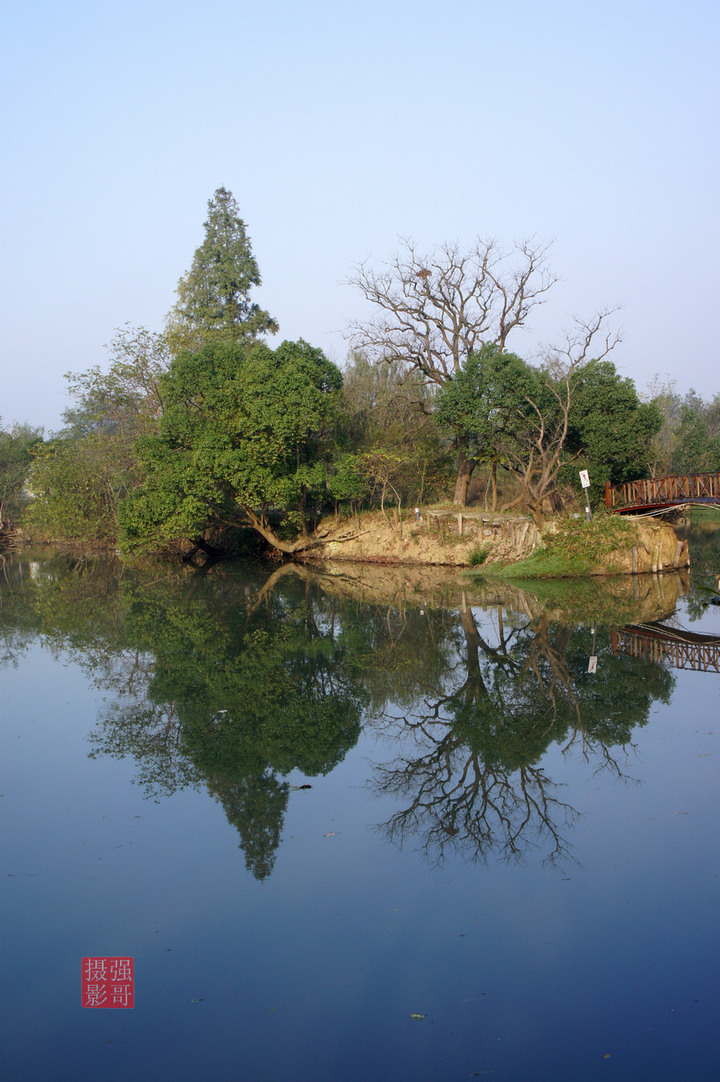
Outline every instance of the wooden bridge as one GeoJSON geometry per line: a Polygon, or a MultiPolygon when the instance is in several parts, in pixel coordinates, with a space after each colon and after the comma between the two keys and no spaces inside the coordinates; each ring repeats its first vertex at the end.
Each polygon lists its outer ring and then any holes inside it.
{"type": "Polygon", "coordinates": [[[720,635],[699,634],[657,623],[629,625],[612,632],[612,649],[614,656],[622,651],[636,657],[657,662],[666,660],[675,668],[720,672],[720,635]]]}
{"type": "Polygon", "coordinates": [[[660,513],[664,510],[692,505],[713,506],[720,506],[720,473],[704,473],[683,475],[633,481],[615,486],[606,483],[606,506],[609,511],[621,514],[641,514],[660,513]]]}

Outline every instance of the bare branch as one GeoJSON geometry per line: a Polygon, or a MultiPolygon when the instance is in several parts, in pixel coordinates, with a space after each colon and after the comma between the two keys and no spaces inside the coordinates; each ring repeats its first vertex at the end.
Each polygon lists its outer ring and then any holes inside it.
{"type": "Polygon", "coordinates": [[[399,253],[379,271],[362,262],[348,281],[381,311],[373,319],[351,323],[348,337],[373,361],[394,362],[421,372],[429,382],[442,385],[451,379],[472,352],[491,342],[503,348],[510,333],[524,324],[531,310],[542,301],[556,280],[547,267],[548,245],[539,245],[529,240],[515,245],[512,251],[501,250],[494,239],[478,240],[466,254],[454,243],[444,243],[427,255],[419,255],[412,240],[405,238],[399,253]]]}
{"type": "Polygon", "coordinates": [[[588,319],[574,316],[571,327],[564,332],[561,342],[557,345],[545,348],[543,357],[544,367],[556,378],[565,377],[591,360],[600,360],[607,356],[622,340],[620,331],[612,329],[609,324],[610,318],[621,310],[620,306],[602,308],[592,317],[588,319]]]}

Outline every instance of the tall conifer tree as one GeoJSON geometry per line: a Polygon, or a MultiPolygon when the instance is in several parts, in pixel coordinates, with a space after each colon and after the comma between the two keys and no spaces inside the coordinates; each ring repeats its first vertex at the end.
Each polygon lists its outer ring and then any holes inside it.
{"type": "Polygon", "coordinates": [[[176,354],[185,348],[195,351],[210,343],[224,342],[237,344],[254,340],[264,334],[277,332],[279,326],[269,313],[250,301],[250,291],[261,284],[259,269],[236,201],[231,192],[220,186],[208,202],[208,217],[204,224],[205,236],[202,244],[196,249],[190,270],[180,281],[177,288],[178,300],[168,317],[167,338],[172,352],[176,354]]]}

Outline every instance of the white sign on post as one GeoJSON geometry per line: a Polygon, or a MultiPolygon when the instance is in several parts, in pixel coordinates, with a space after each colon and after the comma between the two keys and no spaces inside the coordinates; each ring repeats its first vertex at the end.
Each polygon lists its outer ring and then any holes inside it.
{"type": "Polygon", "coordinates": [[[590,484],[589,475],[587,470],[580,470],[579,473],[581,484],[583,488],[589,488],[590,484]]]}

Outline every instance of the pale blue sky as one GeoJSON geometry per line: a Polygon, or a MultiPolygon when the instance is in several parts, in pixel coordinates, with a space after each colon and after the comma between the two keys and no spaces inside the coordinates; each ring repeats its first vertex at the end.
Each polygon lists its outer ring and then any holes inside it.
{"type": "Polygon", "coordinates": [[[343,328],[365,312],[360,295],[343,283],[358,260],[383,261],[396,250],[399,236],[412,236],[421,249],[449,239],[469,246],[478,234],[508,244],[531,235],[554,242],[551,262],[561,281],[526,333],[509,344],[528,356],[577,314],[591,314],[604,304],[622,304],[623,343],[612,359],[643,391],[654,373],[669,373],[683,392],[692,386],[707,397],[720,390],[716,327],[716,266],[720,243],[717,212],[720,7],[716,2],[483,0],[367,0],[363,3],[213,0],[6,1],[0,19],[2,47],[2,292],[5,308],[0,416],[55,428],[68,402],[63,372],[84,370],[105,360],[103,345],[125,321],[159,330],[202,234],[207,200],[221,183],[234,191],[264,278],[258,298],[280,322],[281,338],[305,338],[342,363],[347,351],[343,328]]]}

